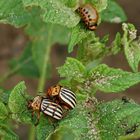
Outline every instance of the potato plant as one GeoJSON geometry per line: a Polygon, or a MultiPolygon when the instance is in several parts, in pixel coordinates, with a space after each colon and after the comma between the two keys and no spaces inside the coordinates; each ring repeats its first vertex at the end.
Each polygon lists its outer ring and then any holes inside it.
{"type": "MultiPolygon", "coordinates": [[[[0,101],[0,138],[3,140],[13,140],[20,139],[11,126],[11,122],[21,123],[30,125],[29,140],[112,140],[130,140],[140,138],[140,105],[131,99],[124,97],[121,99],[117,99],[106,102],[98,101],[95,96],[98,91],[102,91],[102,94],[109,94],[113,93],[120,94],[125,90],[140,82],[140,74],[138,69],[140,58],[140,41],[136,34],[137,30],[134,25],[130,23],[126,23],[127,18],[121,6],[114,0],[31,0],[0,0],[0,23],[9,24],[17,28],[21,28],[22,27],[29,40],[21,56],[17,59],[12,60],[10,64],[10,72],[0,77],[0,83],[4,82],[11,76],[15,74],[19,74],[27,77],[38,78],[38,87],[36,87],[36,96],[39,91],[46,92],[45,85],[47,83],[50,64],[50,54],[51,48],[55,43],[65,44],[69,53],[77,49],[76,56],[74,57],[67,57],[64,64],[58,67],[57,69],[61,79],[58,83],[71,90],[76,93],[77,105],[75,109],[69,111],[67,115],[60,121],[49,121],[48,117],[42,114],[39,121],[39,125],[35,126],[36,119],[37,116],[32,117],[31,112],[27,107],[28,100],[33,98],[26,87],[26,83],[22,81],[18,83],[10,90],[8,90],[1,88],[0,101]],[[96,35],[96,31],[91,31],[86,28],[81,21],[80,17],[76,12],[76,10],[81,4],[89,3],[95,6],[99,14],[98,27],[99,29],[102,22],[122,23],[122,33],[117,32],[115,38],[109,46],[107,45],[109,38],[108,34],[101,38],[96,35]],[[125,71],[121,69],[111,67],[103,63],[104,58],[121,52],[123,52],[129,65],[132,70],[131,72],[125,71]]],[[[51,68],[56,69],[52,65],[51,68]]],[[[39,93],[43,96],[44,93],[39,93]]]]}

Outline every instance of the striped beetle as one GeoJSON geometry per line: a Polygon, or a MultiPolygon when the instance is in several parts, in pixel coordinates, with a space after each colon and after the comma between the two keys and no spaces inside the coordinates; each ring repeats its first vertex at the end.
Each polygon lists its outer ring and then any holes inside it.
{"type": "Polygon", "coordinates": [[[83,23],[84,22],[88,29],[93,30],[95,30],[97,27],[98,18],[99,18],[97,10],[90,4],[86,4],[81,6],[75,11],[77,11],[82,19],[83,23]]]}
{"type": "MultiPolygon", "coordinates": [[[[63,111],[60,105],[57,104],[51,101],[50,99],[42,97],[43,96],[36,96],[34,99],[29,101],[28,104],[28,109],[34,110],[33,111],[33,113],[35,112],[37,113],[37,117],[38,121],[40,117],[40,112],[41,112],[46,115],[51,117],[57,120],[59,120],[63,118],[63,111]]],[[[33,115],[35,114],[31,114],[33,115]]]]}
{"type": "Polygon", "coordinates": [[[56,86],[51,86],[48,90],[46,96],[51,99],[58,103],[66,109],[73,109],[76,105],[76,98],[75,94],[71,91],[59,85],[54,85],[56,86]]]}

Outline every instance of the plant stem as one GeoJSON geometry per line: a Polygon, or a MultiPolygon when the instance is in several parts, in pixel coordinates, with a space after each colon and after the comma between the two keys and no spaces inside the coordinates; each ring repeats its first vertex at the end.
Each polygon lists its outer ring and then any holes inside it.
{"type": "Polygon", "coordinates": [[[51,25],[49,26],[48,35],[46,47],[44,59],[44,62],[41,75],[39,81],[38,88],[38,92],[43,91],[45,84],[46,80],[47,66],[49,59],[50,55],[51,45],[52,31],[53,25],[51,25]]]}
{"type": "Polygon", "coordinates": [[[35,127],[33,126],[30,127],[29,140],[35,140],[35,127]]]}
{"type": "MultiPolygon", "coordinates": [[[[40,92],[41,90],[41,93],[44,89],[45,84],[46,80],[47,66],[49,59],[50,55],[51,45],[52,31],[53,26],[51,26],[53,25],[49,26],[47,40],[46,48],[44,58],[43,64],[42,71],[38,84],[38,87],[37,92],[40,92]]],[[[29,136],[29,140],[35,140],[35,127],[33,126],[31,126],[29,136]]]]}

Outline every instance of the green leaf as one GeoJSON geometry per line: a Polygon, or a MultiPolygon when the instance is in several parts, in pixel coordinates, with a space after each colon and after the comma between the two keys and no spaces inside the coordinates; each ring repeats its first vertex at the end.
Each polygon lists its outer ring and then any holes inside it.
{"type": "Polygon", "coordinates": [[[3,102],[6,106],[8,103],[9,98],[11,91],[10,90],[6,90],[2,88],[0,88],[0,101],[3,102]]]}
{"type": "Polygon", "coordinates": [[[77,25],[77,26],[73,28],[71,32],[71,36],[68,47],[68,51],[70,54],[73,50],[74,46],[80,42],[87,37],[88,33],[86,30],[82,29],[80,25],[77,25]]]}
{"type": "Polygon", "coordinates": [[[120,33],[117,33],[115,39],[112,43],[110,47],[106,47],[106,46],[108,42],[108,35],[107,35],[100,39],[99,37],[96,37],[94,33],[90,32],[86,35],[88,36],[82,40],[83,41],[79,43],[78,53],[77,57],[82,63],[86,65],[87,69],[89,69],[93,66],[99,65],[98,64],[102,61],[104,57],[117,54],[122,48],[121,47],[122,44],[121,40],[122,42],[121,38],[122,40],[120,33]]]}
{"type": "Polygon", "coordinates": [[[96,88],[104,92],[119,92],[123,91],[131,86],[132,86],[140,82],[140,73],[134,73],[128,72],[118,69],[111,68],[106,65],[102,64],[91,70],[89,73],[87,82],[89,82],[91,83],[91,87],[96,88]]]}
{"type": "Polygon", "coordinates": [[[50,134],[50,136],[45,140],[53,140],[51,139],[58,140],[73,140],[71,139],[80,140],[89,140],[87,136],[88,128],[88,127],[87,110],[84,110],[78,107],[71,111],[67,114],[67,117],[66,117],[60,122],[58,127],[57,128],[54,132],[55,133],[50,134]]]}
{"type": "Polygon", "coordinates": [[[1,123],[0,124],[0,136],[1,140],[19,140],[19,137],[10,129],[8,125],[1,123]]]}
{"type": "Polygon", "coordinates": [[[44,116],[46,117],[42,116],[40,118],[39,124],[37,126],[37,140],[46,140],[47,137],[54,131],[54,127],[52,123],[51,125],[51,122],[50,122],[48,117],[44,116]]]}
{"type": "Polygon", "coordinates": [[[21,82],[17,84],[12,91],[9,98],[9,102],[8,105],[10,109],[13,114],[13,119],[16,119],[14,120],[27,123],[31,123],[31,111],[30,113],[27,107],[28,101],[27,103],[27,98],[25,93],[26,87],[24,82],[21,82]]]}
{"type": "Polygon", "coordinates": [[[71,8],[75,8],[78,4],[79,1],[77,0],[59,0],[61,1],[67,6],[71,8]]]}
{"type": "Polygon", "coordinates": [[[105,44],[106,43],[108,42],[109,38],[109,34],[105,34],[107,35],[103,36],[103,38],[101,38],[100,42],[105,44]]]}
{"type": "MultiPolygon", "coordinates": [[[[68,43],[70,39],[70,29],[64,26],[58,25],[59,24],[54,24],[52,31],[52,33],[54,33],[52,37],[52,44],[58,43],[64,45],[68,44],[68,43]]],[[[49,29],[51,25],[52,24],[47,24],[47,27],[45,28],[49,29]]]]}
{"type": "Polygon", "coordinates": [[[21,58],[16,59],[12,59],[10,62],[10,67],[12,71],[14,71],[19,74],[24,76],[31,77],[39,77],[39,73],[38,68],[33,60],[32,55],[32,50],[31,52],[32,47],[30,42],[26,48],[25,47],[23,54],[19,57],[21,58]]]}
{"type": "Polygon", "coordinates": [[[5,119],[9,116],[6,115],[8,115],[8,111],[4,103],[0,102],[0,121],[5,119]]]}
{"type": "Polygon", "coordinates": [[[44,23],[40,17],[41,12],[38,8],[34,8],[33,10],[35,15],[37,16],[33,18],[35,19],[31,21],[28,25],[25,30],[28,35],[32,37],[32,41],[34,42],[34,41],[36,42],[38,40],[46,42],[46,40],[48,36],[48,32],[50,27],[53,26],[52,31],[53,36],[52,36],[51,40],[52,44],[51,42],[52,45],[56,43],[65,44],[67,44],[69,40],[70,36],[70,29],[66,27],[56,24],[53,24],[53,25],[49,23],[48,24],[44,23]]]}
{"type": "Polygon", "coordinates": [[[86,3],[91,3],[97,8],[98,12],[100,12],[104,10],[104,8],[105,10],[108,4],[108,0],[86,0],[86,3]]]}
{"type": "Polygon", "coordinates": [[[136,41],[132,42],[128,47],[126,45],[124,49],[125,49],[125,54],[128,62],[130,66],[134,72],[138,72],[138,68],[140,60],[140,45],[138,41],[136,41]]]}
{"type": "Polygon", "coordinates": [[[27,26],[26,31],[27,34],[32,37],[32,42],[31,46],[32,50],[32,55],[33,59],[39,70],[40,75],[42,72],[42,68],[44,67],[44,63],[45,57],[49,57],[47,53],[49,53],[48,51],[48,47],[52,47],[50,46],[54,43],[52,38],[51,37],[52,37],[52,28],[50,28],[51,27],[53,26],[51,25],[49,28],[46,23],[42,22],[41,18],[39,17],[40,13],[40,10],[36,8],[35,7],[34,11],[36,15],[36,16],[32,22],[27,26]],[[52,39],[50,40],[49,38],[51,38],[52,39]],[[49,37],[50,34],[51,36],[49,37]]]}
{"type": "Polygon", "coordinates": [[[122,45],[123,43],[125,55],[130,67],[131,67],[134,72],[138,72],[138,67],[140,59],[140,48],[139,39],[134,41],[133,41],[136,37],[136,33],[137,31],[134,26],[133,24],[128,24],[130,23],[126,24],[124,22],[123,27],[124,33],[123,37],[122,41],[123,39],[122,45]]]}
{"type": "MultiPolygon", "coordinates": [[[[58,43],[65,44],[69,38],[69,29],[67,28],[65,28],[59,25],[53,24],[47,24],[41,21],[40,17],[38,16],[36,16],[34,20],[35,22],[31,22],[27,29],[26,30],[27,33],[34,36],[33,37],[32,40],[33,40],[32,47],[32,55],[35,62],[38,67],[41,77],[40,79],[45,79],[41,81],[44,81],[46,78],[47,75],[47,79],[50,78],[50,54],[51,48],[54,44],[58,42],[58,43]],[[36,33],[37,31],[37,35],[36,33]],[[61,35],[62,34],[64,35],[61,35]]],[[[38,90],[41,90],[42,92],[42,85],[41,83],[38,90]]],[[[38,14],[40,14],[38,10],[37,9],[38,14]]]]}
{"type": "Polygon", "coordinates": [[[80,45],[78,52],[78,59],[84,63],[86,65],[90,63],[92,63],[98,60],[101,61],[104,57],[105,56],[109,53],[109,48],[106,47],[105,44],[106,46],[106,41],[101,40],[93,34],[89,34],[87,38],[83,40],[83,41],[80,45]]]}
{"type": "Polygon", "coordinates": [[[58,24],[69,27],[69,28],[73,27],[77,25],[80,19],[78,15],[76,15],[74,11],[70,8],[64,5],[66,4],[63,3],[59,0],[41,1],[43,0],[22,0],[24,4],[25,7],[30,6],[38,6],[42,9],[42,13],[41,15],[43,19],[44,22],[49,23],[58,24]]]}
{"type": "Polygon", "coordinates": [[[111,52],[114,56],[115,55],[121,50],[121,36],[119,32],[115,35],[117,36],[115,38],[111,45],[111,52]]]}
{"type": "MultiPolygon", "coordinates": [[[[40,12],[39,9],[34,9],[35,14],[36,12],[36,17],[34,19],[28,26],[26,29],[26,33],[30,36],[32,37],[32,55],[33,59],[35,62],[38,68],[40,73],[42,73],[42,70],[44,66],[45,59],[48,58],[49,58],[49,53],[50,47],[56,43],[65,44],[67,44],[69,39],[70,32],[68,28],[61,26],[57,24],[47,24],[43,22],[39,16],[40,12]]],[[[50,75],[49,73],[50,69],[50,65],[48,61],[48,65],[47,70],[48,75],[50,75]]]]}
{"type": "Polygon", "coordinates": [[[138,140],[140,137],[140,131],[137,131],[129,135],[124,136],[120,136],[119,139],[120,140],[138,140]]]}
{"type": "Polygon", "coordinates": [[[108,5],[106,9],[101,12],[101,20],[104,21],[108,22],[117,23],[123,22],[127,20],[127,18],[123,10],[117,2],[113,0],[108,0],[108,5]]]}
{"type": "Polygon", "coordinates": [[[50,136],[45,140],[52,140],[50,139],[59,140],[67,140],[71,139],[82,140],[92,140],[96,139],[111,140],[118,139],[120,135],[125,135],[128,129],[129,129],[136,125],[140,126],[140,106],[133,101],[130,100],[126,102],[122,100],[115,100],[110,102],[104,103],[95,104],[93,99],[89,98],[84,104],[80,105],[79,105],[73,110],[69,112],[65,118],[64,117],[62,121],[60,121],[59,125],[54,132],[50,134],[50,136]],[[69,132],[69,136],[68,134],[67,132],[69,132]]]}
{"type": "Polygon", "coordinates": [[[137,33],[136,35],[137,31],[134,25],[129,23],[123,23],[122,26],[122,28],[124,32],[123,36],[123,40],[122,41],[124,45],[129,45],[135,38],[136,40],[137,35],[137,33]]]}
{"type": "Polygon", "coordinates": [[[120,135],[125,135],[128,129],[129,129],[138,124],[139,126],[140,120],[140,107],[139,105],[135,103],[130,101],[131,102],[125,102],[121,100],[115,100],[110,102],[99,104],[99,106],[95,109],[99,110],[95,112],[95,117],[99,118],[97,123],[99,130],[99,134],[101,138],[101,139],[105,140],[109,140],[118,139],[120,135]]]}
{"type": "Polygon", "coordinates": [[[73,130],[66,127],[61,127],[58,129],[56,129],[55,133],[54,133],[48,138],[45,140],[74,140],[75,139],[75,135],[73,131],[71,131],[73,130]]]}
{"type": "Polygon", "coordinates": [[[75,80],[79,82],[83,82],[84,80],[85,73],[85,69],[84,65],[81,65],[83,64],[79,61],[73,58],[67,58],[67,59],[64,65],[58,68],[58,72],[60,75],[60,77],[66,77],[67,79],[71,79],[75,80]]]}
{"type": "Polygon", "coordinates": [[[3,23],[8,24],[6,23],[13,25],[17,27],[22,26],[28,23],[32,18],[32,16],[33,16],[31,11],[29,12],[23,7],[22,0],[7,0],[7,2],[4,1],[6,0],[1,0],[0,3],[0,22],[3,23]]]}
{"type": "Polygon", "coordinates": [[[50,49],[53,43],[52,37],[53,25],[51,25],[47,31],[43,29],[42,31],[45,32],[39,36],[41,37],[39,37],[33,41],[32,48],[32,52],[33,58],[36,64],[37,65],[41,75],[42,71],[42,69],[43,71],[45,67],[45,72],[47,69],[47,75],[48,73],[47,77],[49,74],[49,67],[50,69],[49,64],[49,57],[50,49]],[[45,63],[46,65],[46,60],[47,62],[47,67],[46,67],[45,63]]]}

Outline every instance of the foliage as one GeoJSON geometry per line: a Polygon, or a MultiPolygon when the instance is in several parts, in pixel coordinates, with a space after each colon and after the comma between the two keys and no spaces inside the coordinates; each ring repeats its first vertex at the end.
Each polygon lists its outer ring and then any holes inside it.
{"type": "Polygon", "coordinates": [[[140,44],[139,43],[139,38],[138,40],[134,40],[136,39],[136,34],[137,30],[135,28],[133,24],[125,24],[124,22],[123,27],[124,32],[123,39],[124,50],[126,57],[126,58],[130,66],[134,72],[138,72],[138,66],[140,59],[140,55],[139,57],[140,51],[140,47],[139,49],[140,44]]]}
{"type": "Polygon", "coordinates": [[[115,0],[108,0],[108,4],[106,9],[102,11],[101,15],[102,21],[106,21],[109,22],[118,23],[126,21],[126,19],[127,19],[125,14],[123,10],[115,0]]]}
{"type": "Polygon", "coordinates": [[[11,70],[15,71],[15,73],[25,76],[30,77],[39,77],[39,72],[37,67],[34,61],[33,61],[31,49],[31,44],[29,44],[25,49],[23,53],[20,58],[16,59],[12,59],[9,64],[9,65],[11,69],[11,70]]]}
{"type": "MultiPolygon", "coordinates": [[[[74,91],[77,99],[77,105],[75,109],[65,112],[66,116],[61,121],[51,120],[42,114],[39,121],[39,124],[35,127],[36,133],[33,130],[36,123],[37,116],[32,117],[32,114],[28,107],[28,102],[32,98],[26,90],[27,88],[24,81],[19,82],[14,88],[8,91],[3,88],[0,88],[0,139],[6,140],[11,139],[20,139],[13,131],[11,120],[25,124],[31,125],[30,140],[35,139],[35,133],[38,140],[95,140],[110,140],[121,139],[119,140],[131,139],[140,137],[140,105],[128,98],[116,99],[112,101],[104,102],[98,101],[95,96],[98,90],[104,93],[112,93],[121,94],[123,91],[140,82],[140,73],[138,70],[140,58],[140,43],[139,38],[136,37],[136,29],[133,24],[127,23],[122,23],[123,34],[117,32],[115,38],[108,47],[109,35],[106,35],[102,38],[98,37],[94,31],[87,30],[80,20],[80,18],[76,11],[80,2],[76,0],[9,0],[6,2],[2,0],[0,2],[0,23],[9,24],[17,28],[23,27],[25,33],[29,39],[22,54],[17,58],[13,58],[10,62],[10,72],[0,79],[1,82],[16,74],[19,74],[27,77],[38,78],[38,84],[37,91],[44,91],[45,83],[51,76],[51,68],[53,67],[50,62],[50,54],[52,46],[57,43],[68,46],[68,52],[70,53],[74,51],[74,47],[77,46],[77,53],[75,58],[67,57],[65,63],[61,66],[57,68],[59,74],[62,79],[58,82],[62,85],[74,91]],[[118,53],[123,51],[127,61],[133,72],[128,72],[121,69],[113,68],[101,63],[105,57],[118,54],[118,53]]],[[[82,0],[83,4],[88,3],[92,4],[97,10],[99,14],[98,29],[102,22],[121,23],[127,20],[125,13],[119,4],[114,0],[82,0]]]]}

